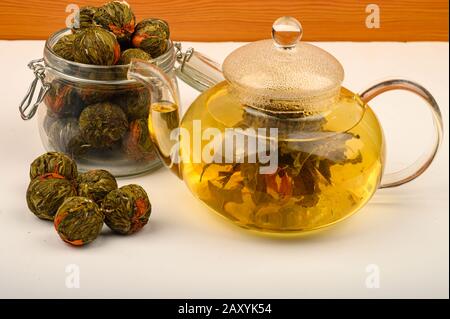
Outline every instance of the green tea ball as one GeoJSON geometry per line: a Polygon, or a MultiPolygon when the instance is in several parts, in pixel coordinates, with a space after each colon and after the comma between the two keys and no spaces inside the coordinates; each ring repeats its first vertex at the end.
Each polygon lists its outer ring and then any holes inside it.
{"type": "Polygon", "coordinates": [[[67,34],[69,35],[65,35],[58,40],[56,44],[52,47],[53,52],[57,55],[62,58],[70,61],[74,61],[74,57],[73,46],[76,35],[74,34],[67,34]]]}
{"type": "Polygon", "coordinates": [[[103,225],[104,216],[97,204],[88,198],[75,196],[66,199],[63,204],[59,207],[54,220],[54,225],[57,232],[63,241],[76,246],[81,246],[89,243],[95,240],[100,233],[103,225]]]}
{"type": "Polygon", "coordinates": [[[123,148],[126,155],[130,158],[136,161],[141,161],[152,160],[157,157],[154,146],[149,133],[148,124],[147,120],[143,119],[139,119],[130,123],[129,131],[123,140],[123,148]]]}
{"type": "Polygon", "coordinates": [[[120,46],[114,34],[99,27],[93,27],[84,29],[74,34],[76,35],[74,41],[74,61],[80,63],[95,65],[113,65],[117,63],[120,57],[120,46]]]}
{"type": "Polygon", "coordinates": [[[31,181],[27,190],[26,197],[27,203],[30,210],[32,212],[39,218],[47,220],[53,220],[56,212],[65,199],[72,196],[76,196],[76,189],[72,181],[66,179],[62,176],[55,173],[51,173],[49,174],[43,175],[36,178],[31,181]]]}
{"type": "Polygon", "coordinates": [[[163,20],[157,19],[147,19],[140,22],[136,25],[135,32],[132,38],[132,43],[135,48],[141,49],[149,53],[152,58],[156,58],[166,52],[168,45],[168,41],[170,36],[170,32],[168,23],[163,20]]]}
{"type": "Polygon", "coordinates": [[[102,205],[102,209],[105,215],[105,223],[115,232],[126,235],[134,233],[143,228],[147,223],[151,213],[151,205],[148,197],[144,189],[140,185],[131,184],[112,191],[104,198],[102,205]]]}
{"type": "Polygon", "coordinates": [[[50,88],[46,95],[45,94],[44,103],[47,107],[55,116],[60,117],[78,117],[80,114],[84,106],[84,104],[81,98],[76,89],[72,86],[60,81],[54,81],[51,82],[50,88]]]}
{"type": "Polygon", "coordinates": [[[135,48],[131,48],[122,52],[121,56],[119,60],[118,64],[125,65],[127,65],[131,63],[131,59],[136,58],[136,59],[147,60],[145,61],[151,60],[151,55],[146,52],[140,49],[135,48]]]}
{"type": "Polygon", "coordinates": [[[97,10],[97,8],[89,6],[87,6],[81,8],[76,18],[77,19],[76,23],[72,28],[73,31],[76,32],[82,29],[97,26],[96,22],[94,20],[94,16],[97,10]]]}
{"type": "Polygon", "coordinates": [[[115,96],[116,92],[109,87],[105,86],[95,85],[84,85],[86,86],[78,87],[77,91],[82,101],[87,105],[96,104],[96,103],[105,102],[111,100],[115,96]]]}
{"type": "Polygon", "coordinates": [[[79,122],[82,138],[93,147],[103,148],[107,148],[113,145],[114,143],[122,138],[128,129],[128,121],[126,115],[120,107],[111,103],[105,102],[103,103],[99,103],[86,107],[81,114],[79,118],[79,122]]]}
{"type": "Polygon", "coordinates": [[[78,122],[77,118],[63,118],[57,120],[52,123],[49,129],[48,136],[50,144],[56,151],[61,152],[68,153],[68,145],[72,139],[80,134],[78,122]]]}
{"type": "Polygon", "coordinates": [[[71,158],[66,155],[62,153],[54,152],[49,152],[40,156],[34,160],[30,166],[30,179],[32,180],[40,176],[48,174],[56,174],[61,176],[69,180],[75,179],[78,176],[76,163],[71,158]]]}
{"type": "Polygon", "coordinates": [[[98,204],[101,203],[105,196],[110,192],[118,187],[116,180],[112,174],[105,170],[97,169],[95,170],[91,170],[85,173],[79,174],[77,181],[78,195],[89,198],[98,204]]]}
{"type": "Polygon", "coordinates": [[[97,24],[108,30],[114,34],[117,38],[120,43],[125,43],[129,42],[133,33],[135,29],[135,16],[130,6],[127,2],[123,1],[113,1],[108,3],[97,9],[94,15],[94,19],[97,24]]]}
{"type": "Polygon", "coordinates": [[[151,98],[150,93],[148,89],[144,87],[145,88],[135,88],[122,91],[116,95],[115,101],[124,111],[129,121],[137,119],[148,119],[149,114],[149,110],[151,102],[151,98]]]}

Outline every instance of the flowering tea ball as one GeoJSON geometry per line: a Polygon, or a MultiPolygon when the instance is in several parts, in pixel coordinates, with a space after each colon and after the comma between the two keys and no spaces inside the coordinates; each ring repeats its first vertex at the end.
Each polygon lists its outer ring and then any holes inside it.
{"type": "Polygon", "coordinates": [[[26,197],[27,203],[30,210],[32,212],[39,218],[47,220],[53,220],[54,216],[58,209],[65,199],[72,196],[76,196],[76,191],[73,182],[55,173],[50,173],[37,177],[31,181],[27,190],[26,197]]]}
{"type": "Polygon", "coordinates": [[[87,105],[89,105],[107,101],[112,99],[115,95],[115,91],[109,87],[105,86],[95,85],[86,85],[78,88],[77,91],[82,101],[87,105]]]}
{"type": "Polygon", "coordinates": [[[125,43],[129,42],[133,33],[135,29],[135,16],[131,9],[130,5],[124,1],[113,1],[108,3],[97,9],[94,15],[94,19],[97,24],[110,31],[115,34],[117,38],[120,43],[125,43]]]}
{"type": "Polygon", "coordinates": [[[65,83],[61,81],[52,81],[49,90],[45,96],[44,102],[48,109],[55,115],[59,117],[78,117],[80,114],[84,104],[81,98],[76,89],[72,86],[65,83]]]}
{"type": "Polygon", "coordinates": [[[102,209],[105,215],[105,223],[114,231],[125,235],[134,233],[138,231],[146,225],[150,216],[151,210],[151,204],[145,191],[140,185],[131,184],[112,191],[104,198],[102,205],[102,209]]]}
{"type": "Polygon", "coordinates": [[[78,122],[77,118],[61,118],[63,119],[58,119],[52,123],[50,127],[48,132],[49,142],[52,147],[59,152],[68,153],[68,145],[72,139],[80,134],[78,122]]]}
{"type": "Polygon", "coordinates": [[[147,120],[143,119],[139,119],[130,123],[129,131],[123,140],[123,148],[128,157],[136,161],[142,161],[155,159],[157,156],[155,151],[154,146],[149,133],[147,120]]]}
{"type": "Polygon", "coordinates": [[[126,115],[120,107],[108,102],[99,103],[86,107],[81,114],[79,118],[79,122],[81,133],[85,141],[94,147],[103,148],[107,148],[113,145],[114,143],[122,138],[128,129],[128,123],[126,115]]]}
{"type": "Polygon", "coordinates": [[[88,198],[99,204],[110,191],[117,189],[118,186],[116,180],[112,174],[105,170],[97,169],[83,173],[79,175],[77,181],[78,195],[88,198]]]}
{"type": "Polygon", "coordinates": [[[79,30],[95,26],[97,26],[96,22],[94,20],[94,16],[97,10],[97,8],[89,6],[81,7],[76,18],[77,20],[72,29],[75,32],[79,31],[79,30]]]}
{"type": "Polygon", "coordinates": [[[116,64],[120,57],[120,46],[114,34],[99,27],[90,27],[92,28],[83,29],[75,34],[76,36],[74,42],[74,61],[80,63],[96,65],[103,65],[107,66],[116,64]]]}
{"type": "Polygon", "coordinates": [[[32,180],[40,176],[48,174],[56,174],[61,176],[66,179],[71,180],[76,179],[77,175],[78,176],[76,163],[69,157],[63,153],[53,152],[49,152],[40,156],[34,160],[30,166],[30,179],[32,180]]]}
{"type": "Polygon", "coordinates": [[[127,65],[131,63],[131,59],[135,58],[147,61],[151,59],[151,55],[146,52],[140,49],[135,48],[131,48],[122,52],[121,56],[119,60],[118,64],[125,65],[127,65]]]}
{"type": "Polygon", "coordinates": [[[125,90],[120,93],[116,96],[115,101],[124,111],[129,121],[137,119],[147,119],[149,115],[149,107],[151,102],[151,98],[149,90],[144,87],[142,88],[136,88],[125,90]]]}
{"type": "Polygon", "coordinates": [[[75,38],[75,34],[69,34],[60,38],[57,42],[52,48],[53,52],[57,55],[62,58],[70,61],[74,61],[73,46],[75,38]]]}
{"type": "Polygon", "coordinates": [[[135,33],[133,34],[132,41],[133,46],[143,50],[150,54],[152,58],[156,58],[162,54],[166,52],[168,45],[167,46],[170,35],[169,25],[164,20],[156,19],[147,19],[140,22],[136,25],[135,33]]]}
{"type": "Polygon", "coordinates": [[[57,232],[63,241],[76,246],[81,246],[89,243],[95,240],[100,233],[103,225],[104,216],[96,203],[89,199],[84,197],[75,196],[66,199],[62,205],[59,208],[55,216],[54,225],[57,232]]]}

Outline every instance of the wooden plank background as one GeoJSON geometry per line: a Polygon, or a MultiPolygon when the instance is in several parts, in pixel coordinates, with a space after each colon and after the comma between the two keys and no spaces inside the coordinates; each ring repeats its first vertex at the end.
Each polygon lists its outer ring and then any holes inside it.
{"type": "MultiPolygon", "coordinates": [[[[278,16],[291,15],[300,20],[304,28],[304,40],[315,41],[448,41],[448,1],[444,0],[367,0],[343,0],[337,1],[327,0],[264,0],[174,0],[170,1],[162,0],[129,0],[139,20],[145,17],[159,17],[167,20],[171,27],[173,40],[207,41],[247,41],[270,37],[271,25],[278,16]],[[379,29],[368,29],[365,24],[367,15],[366,6],[371,3],[377,4],[380,9],[381,24],[379,29]]],[[[100,5],[107,0],[74,1],[24,0],[20,1],[0,0],[0,39],[45,39],[53,32],[65,26],[65,20],[68,14],[64,10],[69,3],[80,5],[100,5]]]]}

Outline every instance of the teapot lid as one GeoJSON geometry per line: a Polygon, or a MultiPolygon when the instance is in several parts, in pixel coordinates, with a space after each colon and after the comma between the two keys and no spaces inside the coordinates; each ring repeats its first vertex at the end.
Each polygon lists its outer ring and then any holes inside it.
{"type": "Polygon", "coordinates": [[[272,29],[272,39],[258,41],[242,46],[231,53],[225,60],[223,64],[223,71],[225,79],[231,83],[231,88],[238,96],[242,104],[267,111],[278,113],[290,112],[312,114],[325,111],[337,101],[344,76],[344,71],[342,66],[336,58],[326,51],[314,45],[300,41],[303,33],[302,27],[299,21],[292,17],[281,17],[274,22],[272,29]]]}

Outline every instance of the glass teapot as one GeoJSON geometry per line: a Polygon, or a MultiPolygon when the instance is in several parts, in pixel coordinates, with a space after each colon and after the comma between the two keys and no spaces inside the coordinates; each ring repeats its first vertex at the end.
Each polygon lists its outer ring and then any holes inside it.
{"type": "Polygon", "coordinates": [[[152,92],[152,100],[149,123],[149,130],[163,162],[180,178],[185,182],[194,195],[218,213],[241,227],[258,231],[284,233],[309,231],[333,224],[351,215],[367,203],[377,189],[398,186],[410,181],[423,173],[432,161],[440,145],[443,132],[441,113],[432,95],[420,85],[407,80],[395,79],[379,83],[358,95],[341,86],[344,76],[342,65],[329,53],[313,45],[301,41],[302,25],[293,17],[283,17],[274,22],[271,39],[253,42],[237,49],[226,58],[223,64],[223,81],[218,65],[192,50],[181,56],[183,64],[178,71],[179,76],[193,86],[204,91],[193,103],[180,122],[177,92],[166,75],[150,63],[134,60],[130,66],[128,77],[148,85],[152,92]],[[428,151],[411,166],[395,173],[383,174],[385,163],[385,143],[382,129],[376,116],[367,103],[381,93],[397,89],[410,91],[422,97],[429,105],[435,125],[435,135],[428,151]]]}

